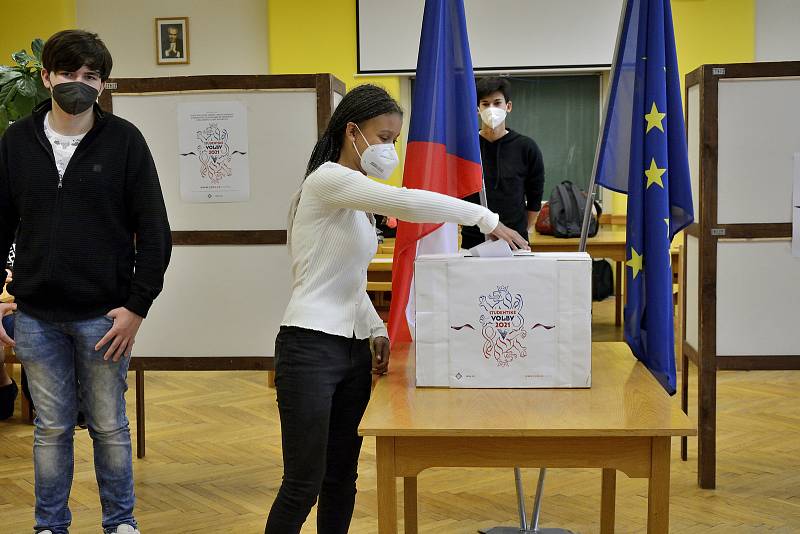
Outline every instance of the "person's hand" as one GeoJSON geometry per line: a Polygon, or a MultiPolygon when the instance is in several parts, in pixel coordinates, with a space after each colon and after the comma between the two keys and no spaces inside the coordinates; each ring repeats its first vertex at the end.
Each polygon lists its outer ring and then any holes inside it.
{"type": "Polygon", "coordinates": [[[390,354],[390,343],[388,338],[381,336],[373,338],[372,343],[372,370],[373,374],[382,375],[387,373],[388,369],[390,354]]]}
{"type": "MultiPolygon", "coordinates": [[[[16,345],[15,344],[14,340],[9,337],[6,332],[2,325],[2,322],[0,322],[0,346],[8,346],[12,347],[16,345]]],[[[17,309],[17,305],[14,303],[0,303],[0,318],[5,316],[13,312],[17,309]]]]}
{"type": "Polygon", "coordinates": [[[497,226],[489,235],[492,240],[503,240],[507,242],[512,250],[530,250],[529,243],[516,231],[507,227],[499,221],[497,226]]]}
{"type": "Polygon", "coordinates": [[[95,351],[97,351],[110,342],[109,346],[103,357],[104,360],[112,359],[116,363],[122,356],[129,357],[135,341],[135,337],[142,322],[143,318],[124,307],[120,307],[109,311],[106,315],[113,319],[113,325],[103,338],[96,344],[95,351]]]}

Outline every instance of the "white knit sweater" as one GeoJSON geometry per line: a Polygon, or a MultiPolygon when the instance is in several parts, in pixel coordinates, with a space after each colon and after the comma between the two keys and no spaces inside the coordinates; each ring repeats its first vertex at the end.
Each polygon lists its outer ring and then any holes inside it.
{"type": "Polygon", "coordinates": [[[329,161],[309,175],[305,180],[294,217],[290,213],[289,248],[292,259],[293,284],[291,298],[281,323],[286,326],[295,326],[350,338],[365,339],[372,336],[387,336],[386,330],[366,292],[367,268],[377,249],[377,239],[373,219],[366,213],[376,213],[412,222],[448,222],[478,226],[485,233],[491,232],[498,225],[498,215],[481,206],[429,191],[393,187],[375,182],[359,172],[329,161]]]}

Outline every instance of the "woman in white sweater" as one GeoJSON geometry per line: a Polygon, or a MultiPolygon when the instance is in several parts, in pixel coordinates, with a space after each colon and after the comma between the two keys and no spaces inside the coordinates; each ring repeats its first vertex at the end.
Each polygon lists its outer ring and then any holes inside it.
{"type": "Polygon", "coordinates": [[[356,432],[371,392],[371,373],[386,373],[389,361],[389,340],[384,326],[366,292],[366,271],[378,245],[372,212],[414,222],[448,222],[478,226],[493,238],[506,240],[514,248],[528,248],[527,242],[516,232],[499,223],[498,215],[479,205],[427,191],[398,188],[374,182],[367,175],[386,179],[399,162],[394,147],[401,130],[402,110],[384,89],[369,84],[354,88],[342,99],[310,158],[303,186],[290,211],[288,239],[293,275],[292,294],[275,344],[275,382],[281,422],[284,469],[283,481],[267,520],[265,534],[297,534],[318,496],[317,532],[328,534],[347,533],[356,495],[357,462],[362,441],[356,432]]]}

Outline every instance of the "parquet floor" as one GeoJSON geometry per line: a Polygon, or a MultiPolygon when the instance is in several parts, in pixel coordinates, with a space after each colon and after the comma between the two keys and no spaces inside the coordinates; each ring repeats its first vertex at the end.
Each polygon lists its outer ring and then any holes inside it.
{"type": "MultiPolygon", "coordinates": [[[[145,460],[134,460],[137,497],[137,517],[144,534],[201,533],[263,533],[263,522],[281,479],[280,439],[274,391],[265,388],[266,373],[248,372],[147,373],[148,447],[145,460]]],[[[718,465],[717,491],[699,490],[696,485],[696,443],[690,438],[690,462],[680,462],[677,439],[673,445],[671,512],[671,533],[800,533],[800,372],[767,372],[723,372],[719,374],[718,465]]],[[[505,469],[438,469],[422,472],[419,481],[420,532],[443,534],[474,533],[479,528],[501,524],[512,525],[516,519],[513,472],[505,469]]],[[[16,417],[0,424],[0,534],[31,533],[33,496],[33,475],[30,455],[32,428],[16,417]]],[[[549,470],[541,526],[560,526],[583,534],[598,532],[600,489],[599,470],[549,470]]],[[[76,471],[71,501],[74,518],[72,533],[99,533],[99,505],[91,457],[91,443],[86,431],[76,432],[76,471]]],[[[647,482],[618,475],[617,533],[645,533],[647,482]]],[[[351,533],[376,533],[376,507],[374,441],[366,440],[362,455],[358,497],[351,533]]],[[[613,326],[613,300],[595,306],[595,340],[620,340],[621,332],[613,326]]],[[[533,494],[537,470],[524,470],[529,495],[533,494]]],[[[315,533],[313,512],[303,532],[315,533]]],[[[133,422],[134,395],[130,391],[128,411],[133,422]]]]}

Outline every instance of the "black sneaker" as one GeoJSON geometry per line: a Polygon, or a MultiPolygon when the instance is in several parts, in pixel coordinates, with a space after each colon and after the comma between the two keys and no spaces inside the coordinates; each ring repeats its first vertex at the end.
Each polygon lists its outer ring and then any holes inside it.
{"type": "Polygon", "coordinates": [[[4,386],[0,387],[0,420],[4,420],[9,418],[13,415],[16,398],[18,394],[18,388],[16,382],[12,379],[11,383],[4,386]]]}

